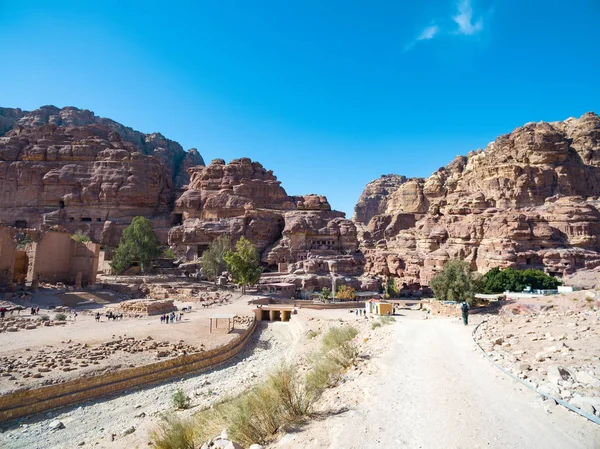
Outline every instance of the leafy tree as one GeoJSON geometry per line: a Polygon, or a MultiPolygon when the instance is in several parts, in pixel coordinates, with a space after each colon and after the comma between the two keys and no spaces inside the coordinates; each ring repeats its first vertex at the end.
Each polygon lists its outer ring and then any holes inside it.
{"type": "Polygon", "coordinates": [[[91,240],[88,234],[80,230],[78,230],[70,237],[75,241],[80,243],[84,243],[92,241],[91,240]]]}
{"type": "Polygon", "coordinates": [[[336,294],[336,299],[345,300],[350,300],[355,299],[356,295],[356,290],[353,288],[349,286],[345,285],[342,285],[338,287],[336,294]]]}
{"type": "Polygon", "coordinates": [[[241,237],[236,244],[235,251],[229,250],[224,254],[224,258],[228,270],[235,284],[242,287],[242,293],[245,293],[247,286],[256,284],[260,278],[262,270],[260,265],[256,248],[250,241],[243,237],[241,237]]]}
{"type": "Polygon", "coordinates": [[[331,295],[331,291],[329,288],[325,287],[323,287],[321,291],[321,296],[323,300],[327,300],[329,299],[331,295]]]}
{"type": "Polygon", "coordinates": [[[395,281],[395,278],[389,277],[388,276],[385,288],[387,294],[392,298],[396,298],[400,297],[400,289],[395,281]]]}
{"type": "Polygon", "coordinates": [[[201,259],[202,273],[210,280],[215,280],[222,272],[226,270],[227,266],[225,259],[225,255],[231,248],[230,235],[221,235],[210,244],[209,248],[204,251],[201,259]]]}
{"type": "Polygon", "coordinates": [[[453,260],[446,263],[441,271],[431,280],[430,285],[434,292],[437,299],[461,302],[465,301],[471,302],[474,296],[480,289],[480,283],[476,274],[472,272],[471,268],[469,263],[458,260],[453,260]]]}
{"type": "Polygon", "coordinates": [[[534,289],[555,289],[562,283],[555,278],[546,274],[540,270],[529,269],[523,270],[518,270],[511,268],[503,270],[497,267],[490,270],[484,275],[482,281],[484,293],[500,293],[506,291],[520,292],[529,286],[534,289]]]}
{"type": "Polygon", "coordinates": [[[113,259],[110,264],[113,271],[117,273],[121,273],[130,267],[133,261],[139,261],[142,272],[145,272],[152,260],[161,254],[161,250],[160,243],[149,220],[142,216],[138,216],[133,218],[131,225],[124,229],[120,242],[115,252],[113,259]]]}

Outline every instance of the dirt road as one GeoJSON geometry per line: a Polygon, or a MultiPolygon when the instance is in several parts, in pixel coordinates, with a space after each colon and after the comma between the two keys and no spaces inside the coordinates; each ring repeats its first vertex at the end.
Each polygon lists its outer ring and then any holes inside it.
{"type": "Polygon", "coordinates": [[[600,448],[600,427],[562,408],[541,400],[536,394],[502,374],[477,352],[471,338],[472,326],[465,327],[455,319],[423,320],[421,314],[409,312],[395,323],[390,345],[375,362],[378,366],[378,372],[357,380],[349,391],[340,391],[341,401],[354,393],[362,398],[357,405],[345,413],[308,425],[301,433],[287,435],[273,447],[282,448],[433,448],[585,448],[600,448]]]}

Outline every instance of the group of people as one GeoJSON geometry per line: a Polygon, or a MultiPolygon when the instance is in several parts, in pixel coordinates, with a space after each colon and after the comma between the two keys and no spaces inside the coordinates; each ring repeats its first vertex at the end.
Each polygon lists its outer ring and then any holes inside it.
{"type": "Polygon", "coordinates": [[[355,310],[355,315],[357,316],[361,316],[365,315],[366,317],[366,311],[363,309],[358,308],[356,309],[355,310]]]}
{"type": "Polygon", "coordinates": [[[31,313],[31,315],[39,315],[40,308],[39,307],[35,308],[36,307],[31,307],[30,311],[31,313]]]}
{"type": "Polygon", "coordinates": [[[167,314],[161,315],[160,320],[161,324],[165,324],[182,321],[183,316],[183,312],[178,312],[177,314],[174,312],[169,313],[171,314],[167,314]]]}

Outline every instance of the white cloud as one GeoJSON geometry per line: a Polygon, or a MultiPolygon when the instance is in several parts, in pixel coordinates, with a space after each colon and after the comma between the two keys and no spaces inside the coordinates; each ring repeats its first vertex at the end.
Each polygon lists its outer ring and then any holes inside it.
{"type": "Polygon", "coordinates": [[[476,22],[473,23],[473,10],[471,6],[470,0],[461,0],[458,6],[458,15],[453,16],[453,21],[457,23],[459,28],[457,32],[460,34],[471,35],[475,34],[483,29],[483,19],[479,18],[476,22]]]}
{"type": "Polygon", "coordinates": [[[439,31],[439,27],[436,25],[431,25],[433,26],[426,27],[416,39],[416,41],[423,40],[429,40],[435,37],[436,35],[439,31]]]}
{"type": "Polygon", "coordinates": [[[439,27],[436,25],[432,25],[423,29],[422,31],[413,41],[406,45],[405,52],[413,48],[415,44],[419,41],[432,39],[437,35],[439,31],[439,27]]]}

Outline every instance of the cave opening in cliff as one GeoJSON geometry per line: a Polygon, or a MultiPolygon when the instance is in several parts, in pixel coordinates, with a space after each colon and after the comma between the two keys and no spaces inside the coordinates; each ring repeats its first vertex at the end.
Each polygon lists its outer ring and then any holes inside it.
{"type": "Polygon", "coordinates": [[[64,200],[60,200],[59,203],[59,205],[60,209],[61,209],[65,208],[65,204],[64,200]]]}
{"type": "Polygon", "coordinates": [[[17,228],[27,228],[28,226],[28,222],[25,220],[16,220],[14,224],[14,227],[17,228]]]}
{"type": "Polygon", "coordinates": [[[82,217],[81,220],[83,222],[91,222],[92,220],[92,218],[90,217],[82,217]]]}
{"type": "Polygon", "coordinates": [[[173,213],[171,216],[171,225],[175,226],[180,225],[183,223],[183,214],[181,213],[173,213]]]}

